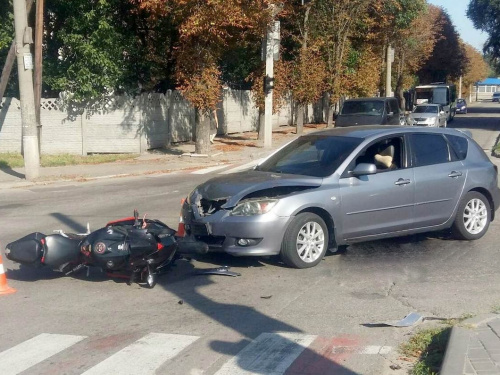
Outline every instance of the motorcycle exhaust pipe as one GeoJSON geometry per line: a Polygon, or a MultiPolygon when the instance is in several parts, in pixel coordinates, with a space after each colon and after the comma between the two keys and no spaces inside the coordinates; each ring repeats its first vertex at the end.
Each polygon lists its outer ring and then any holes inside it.
{"type": "Polygon", "coordinates": [[[184,237],[179,239],[178,239],[177,243],[178,247],[177,252],[183,255],[202,255],[207,253],[209,249],[207,244],[188,237],[184,237]]]}

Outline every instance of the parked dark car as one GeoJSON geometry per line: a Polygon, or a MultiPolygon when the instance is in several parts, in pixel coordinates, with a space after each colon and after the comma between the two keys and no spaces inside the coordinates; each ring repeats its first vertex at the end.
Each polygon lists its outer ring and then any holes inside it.
{"type": "Polygon", "coordinates": [[[495,102],[499,102],[500,98],[500,92],[497,92],[493,93],[492,97],[492,101],[495,102]]]}
{"type": "Polygon", "coordinates": [[[404,115],[400,110],[397,98],[375,97],[370,98],[365,98],[349,99],[345,101],[339,113],[336,118],[335,127],[342,127],[362,125],[405,125],[404,115]]]}
{"type": "Polygon", "coordinates": [[[311,267],[319,263],[328,249],[335,251],[339,246],[357,242],[451,228],[458,239],[476,240],[485,234],[500,202],[497,168],[472,138],[459,130],[443,128],[378,126],[361,126],[326,130],[301,136],[274,153],[252,170],[213,178],[195,188],[188,196],[182,207],[182,214],[187,234],[209,245],[211,251],[223,251],[236,256],[280,255],[287,265],[299,268],[311,267]]]}
{"type": "Polygon", "coordinates": [[[456,113],[459,114],[457,113],[467,114],[467,104],[465,100],[460,98],[458,99],[457,100],[456,113]]]}

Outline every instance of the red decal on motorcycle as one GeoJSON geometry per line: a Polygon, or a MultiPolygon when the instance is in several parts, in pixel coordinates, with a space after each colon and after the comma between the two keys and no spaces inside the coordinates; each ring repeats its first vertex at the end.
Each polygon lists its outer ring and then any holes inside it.
{"type": "Polygon", "coordinates": [[[164,246],[160,243],[157,244],[157,249],[160,250],[164,248],[164,246]]]}
{"type": "Polygon", "coordinates": [[[99,242],[94,245],[94,251],[98,254],[104,254],[107,248],[106,244],[103,243],[103,242],[99,242]]]}
{"type": "Polygon", "coordinates": [[[135,217],[126,217],[128,218],[124,218],[113,221],[108,222],[106,225],[107,226],[108,226],[120,223],[126,221],[135,220],[135,217]]]}

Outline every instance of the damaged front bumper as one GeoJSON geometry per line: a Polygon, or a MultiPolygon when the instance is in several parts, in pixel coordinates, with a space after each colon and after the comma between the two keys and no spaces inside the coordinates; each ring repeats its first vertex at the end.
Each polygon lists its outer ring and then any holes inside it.
{"type": "Polygon", "coordinates": [[[186,201],[183,205],[181,213],[187,234],[192,235],[198,240],[208,244],[210,251],[226,252],[236,256],[259,256],[276,255],[280,253],[281,243],[286,229],[291,218],[278,216],[270,212],[262,215],[246,216],[232,216],[229,210],[220,209],[209,215],[201,216],[195,204],[190,204],[186,201]]]}

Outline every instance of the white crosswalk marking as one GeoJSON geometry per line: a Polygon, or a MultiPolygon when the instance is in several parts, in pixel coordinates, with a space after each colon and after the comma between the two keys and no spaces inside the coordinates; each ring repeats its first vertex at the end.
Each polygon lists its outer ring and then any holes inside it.
{"type": "Polygon", "coordinates": [[[370,345],[368,346],[363,346],[359,347],[355,346],[337,346],[332,349],[333,353],[346,353],[366,354],[371,355],[380,354],[384,355],[389,353],[393,348],[389,346],[380,346],[370,345]]]}
{"type": "Polygon", "coordinates": [[[215,375],[246,375],[255,374],[278,375],[284,374],[287,369],[302,352],[314,341],[317,336],[294,333],[263,333],[234,357],[225,364],[215,375]]]}
{"type": "Polygon", "coordinates": [[[16,375],[64,350],[86,338],[85,336],[64,335],[43,333],[5,351],[0,353],[0,374],[5,375],[16,375]]]}
{"type": "Polygon", "coordinates": [[[192,172],[192,174],[205,174],[219,170],[228,167],[228,165],[218,165],[220,166],[216,166],[210,167],[192,172]]]}
{"type": "Polygon", "coordinates": [[[259,160],[254,160],[250,162],[240,166],[224,171],[218,174],[229,174],[238,172],[250,169],[255,166],[259,164],[263,159],[257,159],[259,160]]]}
{"type": "Polygon", "coordinates": [[[107,375],[111,374],[118,375],[144,375],[155,374],[156,369],[161,366],[164,362],[172,358],[199,338],[196,336],[156,333],[151,333],[142,338],[106,359],[84,373],[84,375],[107,375]]]}

